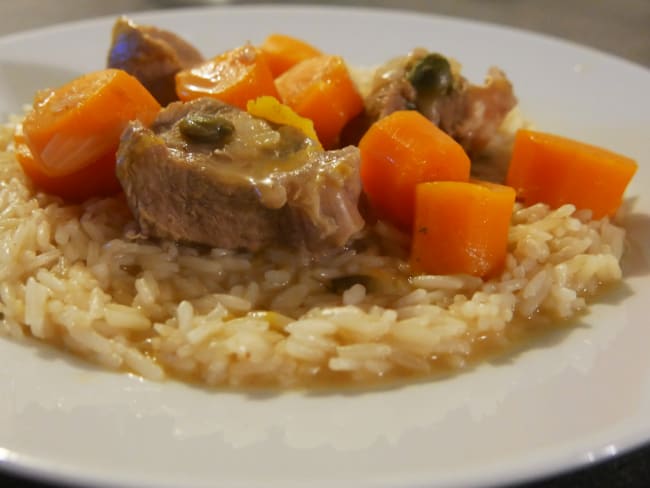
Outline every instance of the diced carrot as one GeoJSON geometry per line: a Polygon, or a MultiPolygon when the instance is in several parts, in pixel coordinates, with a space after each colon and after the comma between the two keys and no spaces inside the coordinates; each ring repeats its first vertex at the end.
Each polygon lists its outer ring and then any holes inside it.
{"type": "Polygon", "coordinates": [[[136,78],[121,70],[107,69],[84,75],[58,88],[40,93],[35,101],[33,109],[23,120],[24,141],[35,158],[39,171],[51,177],[59,177],[74,173],[98,161],[110,153],[114,154],[122,131],[130,120],[138,119],[148,126],[160,111],[160,105],[136,78]]]}
{"type": "Polygon", "coordinates": [[[273,76],[277,77],[299,62],[323,54],[317,48],[300,39],[291,36],[275,33],[268,36],[260,46],[266,57],[273,76]]]}
{"type": "Polygon", "coordinates": [[[68,201],[80,202],[92,197],[101,197],[113,195],[120,191],[121,187],[115,173],[115,150],[109,151],[94,162],[73,173],[61,176],[50,176],[43,171],[43,163],[35,156],[27,145],[22,129],[22,125],[19,125],[14,134],[14,153],[24,172],[32,181],[36,187],[47,193],[57,195],[68,201]]]}
{"type": "Polygon", "coordinates": [[[313,140],[320,145],[312,121],[295,113],[290,107],[279,102],[275,97],[268,96],[264,96],[253,100],[249,100],[247,104],[247,111],[253,116],[262,118],[274,123],[292,126],[302,131],[305,135],[313,140]]]}
{"type": "Polygon", "coordinates": [[[337,56],[323,55],[305,60],[295,65],[276,79],[276,85],[282,101],[302,116],[312,120],[320,141],[325,149],[331,149],[337,146],[342,128],[349,121],[363,110],[363,101],[353,82],[343,59],[337,56]]]}
{"type": "Polygon", "coordinates": [[[418,112],[414,111],[397,111],[375,122],[362,138],[359,144],[361,155],[361,164],[360,171],[363,187],[372,207],[378,216],[405,230],[410,230],[413,224],[415,187],[419,183],[442,180],[468,181],[470,172],[470,159],[458,143],[418,112]]]}
{"type": "Polygon", "coordinates": [[[243,46],[238,47],[221,54],[193,68],[180,71],[176,74],[176,91],[180,100],[187,101],[202,97],[212,97],[245,110],[248,101],[265,95],[279,97],[274,83],[274,79],[265,57],[260,50],[248,43],[243,46]]]}
{"type": "Polygon", "coordinates": [[[451,274],[468,274],[480,277],[491,277],[501,272],[505,262],[509,229],[515,198],[515,191],[511,187],[485,182],[474,181],[468,182],[446,181],[419,184],[416,188],[415,218],[412,243],[411,264],[414,271],[438,275],[451,274]]]}
{"type": "Polygon", "coordinates": [[[637,169],[637,163],[632,159],[605,149],[556,135],[529,130],[519,130],[516,135],[506,183],[516,189],[518,198],[526,205],[542,202],[555,208],[568,203],[573,204],[579,209],[591,209],[593,218],[597,219],[614,214],[620,205],[626,188],[637,169]]]}

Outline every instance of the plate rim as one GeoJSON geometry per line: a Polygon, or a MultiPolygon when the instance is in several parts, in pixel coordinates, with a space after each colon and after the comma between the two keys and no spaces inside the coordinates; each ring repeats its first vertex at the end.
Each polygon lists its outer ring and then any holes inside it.
{"type": "Polygon", "coordinates": [[[99,24],[109,21],[114,21],[117,15],[126,15],[134,18],[155,16],[170,17],[177,13],[187,14],[205,11],[222,11],[226,12],[249,11],[286,11],[307,10],[331,13],[346,11],[358,14],[364,14],[381,16],[386,15],[396,15],[418,19],[424,17],[440,21],[479,26],[528,37],[535,38],[580,49],[602,57],[606,57],[609,61],[626,64],[645,72],[650,77],[650,66],[646,66],[638,62],[615,54],[602,49],[559,36],[508,24],[440,13],[426,12],[391,6],[376,6],[332,4],[314,4],[288,3],[276,4],[264,2],[251,4],[209,4],[185,6],[176,5],[165,8],[155,8],[132,11],[125,11],[121,14],[107,14],[80,19],[59,22],[45,26],[25,29],[0,36],[0,44],[15,42],[19,40],[46,33],[54,33],[86,25],[99,24]]]}

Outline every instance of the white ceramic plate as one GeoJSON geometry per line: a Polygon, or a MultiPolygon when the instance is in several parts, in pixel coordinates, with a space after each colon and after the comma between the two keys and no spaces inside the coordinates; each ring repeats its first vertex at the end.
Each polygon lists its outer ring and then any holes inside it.
{"type": "MultiPolygon", "coordinates": [[[[599,144],[635,157],[641,165],[628,194],[638,196],[636,210],[629,223],[630,249],[625,259],[626,285],[608,294],[571,332],[551,337],[521,352],[442,381],[430,381],[381,391],[301,393],[209,391],[172,382],[152,383],[130,376],[101,371],[50,349],[0,340],[0,467],[51,480],[102,485],[165,486],[319,486],[358,487],[485,486],[536,477],[598,461],[650,440],[650,329],[646,312],[650,291],[650,136],[649,71],[592,50],[530,34],[480,24],[430,16],[353,9],[252,7],[172,11],[133,16],[137,19],[175,30],[211,55],[249,39],[256,43],[275,30],[307,39],[327,52],[344,54],[353,64],[372,65],[422,45],[461,59],[470,78],[478,81],[491,63],[502,67],[513,78],[523,111],[545,129],[599,144]]],[[[0,113],[17,111],[36,89],[61,83],[75,75],[104,66],[112,18],[27,33],[0,40],[0,113]]]]}

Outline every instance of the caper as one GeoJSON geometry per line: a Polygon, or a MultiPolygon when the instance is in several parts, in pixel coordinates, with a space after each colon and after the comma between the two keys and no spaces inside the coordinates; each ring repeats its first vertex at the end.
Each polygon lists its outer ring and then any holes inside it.
{"type": "Polygon", "coordinates": [[[217,144],[224,144],[232,135],[235,128],[233,123],[223,117],[214,114],[194,113],[190,113],[179,121],[179,129],[182,135],[187,139],[197,142],[217,144]]]}
{"type": "Polygon", "coordinates": [[[435,53],[430,53],[414,65],[408,74],[408,79],[418,92],[435,95],[446,95],[451,91],[453,84],[453,77],[450,64],[446,58],[439,54],[435,53]]]}

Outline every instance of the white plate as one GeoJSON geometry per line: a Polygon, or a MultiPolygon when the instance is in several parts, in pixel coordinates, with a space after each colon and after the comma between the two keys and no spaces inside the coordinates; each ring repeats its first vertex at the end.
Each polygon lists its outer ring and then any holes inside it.
{"type": "MultiPolygon", "coordinates": [[[[52,480],[105,485],[152,486],[334,486],[344,487],[483,486],[536,477],[607,458],[650,439],[650,333],[646,308],[650,295],[650,136],[649,72],[640,67],[585,48],[526,33],[447,18],[356,9],[247,7],[150,13],[133,17],[179,32],[209,55],[249,40],[258,42],[275,30],[307,39],[328,52],[343,53],[351,63],[373,65],[421,44],[462,60],[470,77],[478,82],[490,63],[502,66],[514,81],[524,112],[542,128],[599,144],[635,157],[641,165],[628,194],[640,196],[629,229],[631,246],[627,256],[625,285],[608,294],[571,332],[550,337],[515,354],[445,380],[425,382],[381,391],[300,393],[209,391],[172,382],[154,383],[97,369],[46,348],[0,341],[0,467],[52,480]]],[[[66,81],[74,75],[104,66],[112,18],[27,33],[0,40],[0,113],[17,111],[36,89],[66,81]]]]}

